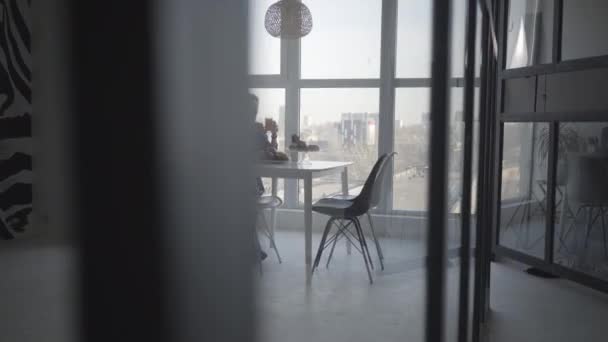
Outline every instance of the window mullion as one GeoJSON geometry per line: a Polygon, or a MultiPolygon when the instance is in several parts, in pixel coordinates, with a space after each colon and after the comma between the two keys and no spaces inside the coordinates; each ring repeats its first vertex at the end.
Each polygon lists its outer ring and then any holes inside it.
{"type": "MultiPolygon", "coordinates": [[[[298,81],[300,78],[300,39],[284,39],[282,41],[282,76],[286,79],[285,120],[285,150],[286,150],[293,134],[299,134],[300,98],[300,90],[298,86],[298,81]]],[[[288,208],[298,208],[298,180],[290,179],[285,179],[285,203],[288,208]]]]}
{"type": "MultiPolygon", "coordinates": [[[[378,150],[379,155],[394,151],[395,113],[395,75],[396,53],[397,19],[397,0],[383,0],[382,5],[381,55],[380,78],[380,104],[378,150]]],[[[390,177],[386,177],[386,180],[384,196],[380,210],[385,212],[391,210],[393,206],[393,177],[394,169],[391,164],[390,171],[390,177]]]]}

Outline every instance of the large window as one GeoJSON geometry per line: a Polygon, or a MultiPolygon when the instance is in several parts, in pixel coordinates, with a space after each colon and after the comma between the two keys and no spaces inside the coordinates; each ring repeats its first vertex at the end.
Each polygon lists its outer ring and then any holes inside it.
{"type": "Polygon", "coordinates": [[[400,78],[429,78],[431,69],[431,43],[432,39],[431,34],[431,10],[432,2],[427,0],[399,0],[398,5],[397,32],[397,51],[396,76],[400,78]]]}
{"type": "Polygon", "coordinates": [[[302,77],[318,79],[337,78],[378,78],[380,74],[381,13],[382,1],[356,0],[310,0],[305,2],[313,14],[314,22],[314,27],[310,34],[301,40],[302,52],[302,77]]]}
{"type": "Polygon", "coordinates": [[[395,157],[393,196],[393,207],[397,209],[416,211],[426,211],[427,203],[429,130],[430,88],[401,88],[396,90],[395,111],[395,127],[394,150],[399,154],[395,157]]]}
{"type": "Polygon", "coordinates": [[[248,32],[249,50],[249,74],[279,74],[281,67],[280,61],[281,55],[281,45],[280,40],[273,37],[267,34],[264,23],[265,14],[268,7],[276,1],[272,0],[252,0],[250,3],[248,32]]]}
{"type": "MultiPolygon", "coordinates": [[[[354,163],[349,169],[349,186],[352,188],[363,185],[378,155],[379,103],[379,93],[378,89],[359,88],[355,89],[345,88],[301,89],[300,129],[301,139],[311,144],[319,145],[321,150],[310,154],[310,158],[316,160],[350,161],[354,163]]],[[[339,176],[314,179],[313,198],[319,198],[338,192],[342,189],[339,176]]]]}
{"type": "MultiPolygon", "coordinates": [[[[283,40],[272,37],[264,30],[264,13],[273,1],[251,0],[250,86],[260,99],[260,111],[258,119],[273,118],[279,123],[279,145],[282,150],[287,149],[293,134],[298,134],[306,142],[320,146],[320,151],[307,154],[311,160],[338,160],[354,162],[349,169],[349,185],[355,192],[364,182],[379,154],[398,151],[392,170],[392,177],[379,209],[404,212],[424,212],[427,208],[427,182],[429,138],[431,29],[431,3],[427,0],[394,0],[398,10],[395,16],[382,17],[382,6],[392,1],[346,0],[303,0],[313,15],[313,28],[310,34],[297,41],[283,40]],[[381,61],[381,55],[394,54],[396,62],[394,74],[381,73],[381,61]],[[382,45],[383,28],[396,31],[396,40],[382,45]]],[[[452,52],[452,131],[450,143],[450,211],[455,213],[459,212],[462,147],[462,88],[456,78],[462,77],[464,50],[460,48],[452,52]]],[[[464,44],[464,12],[466,8],[464,0],[454,0],[455,18],[452,27],[452,39],[456,48],[464,44]]],[[[339,176],[315,179],[313,183],[313,199],[341,192],[341,181],[339,176]]],[[[295,207],[302,198],[301,187],[294,181],[287,181],[279,190],[288,206],[295,207]]]]}
{"type": "MultiPolygon", "coordinates": [[[[394,149],[398,154],[395,159],[393,195],[393,208],[408,211],[427,211],[427,196],[429,161],[430,95],[430,88],[397,88],[395,102],[395,120],[394,149]]],[[[448,203],[450,212],[459,212],[461,190],[463,134],[462,100],[463,94],[462,88],[451,88],[450,123],[449,156],[449,178],[448,203]]]]}

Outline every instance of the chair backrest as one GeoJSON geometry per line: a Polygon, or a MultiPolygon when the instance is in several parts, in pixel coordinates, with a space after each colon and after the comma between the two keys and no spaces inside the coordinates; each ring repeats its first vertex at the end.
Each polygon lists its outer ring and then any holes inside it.
{"type": "Polygon", "coordinates": [[[353,207],[362,214],[366,212],[370,209],[376,207],[381,199],[382,186],[388,174],[389,174],[387,166],[396,154],[396,152],[392,152],[380,156],[374,165],[359,195],[355,198],[353,207]]]}
{"type": "Polygon", "coordinates": [[[568,155],[568,176],[567,181],[568,201],[575,203],[585,204],[604,205],[608,204],[608,154],[604,153],[595,153],[591,154],[587,153],[582,154],[578,153],[573,153],[568,155]]]}
{"type": "Polygon", "coordinates": [[[385,185],[386,178],[390,175],[389,168],[394,157],[398,153],[392,152],[387,154],[381,165],[373,185],[372,188],[372,195],[370,203],[370,208],[375,208],[379,203],[382,198],[381,196],[384,183],[385,185]]]}

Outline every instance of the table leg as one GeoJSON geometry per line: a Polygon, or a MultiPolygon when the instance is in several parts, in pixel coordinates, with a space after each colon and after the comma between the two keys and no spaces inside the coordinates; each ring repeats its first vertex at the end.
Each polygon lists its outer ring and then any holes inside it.
{"type": "MultiPolygon", "coordinates": [[[[347,195],[349,194],[348,181],[348,168],[344,167],[343,171],[341,173],[342,190],[342,194],[346,196],[347,195]]],[[[348,239],[345,239],[347,254],[350,255],[352,247],[351,248],[351,243],[349,243],[348,239]]]]}
{"type": "MultiPolygon", "coordinates": [[[[276,209],[274,206],[271,210],[271,214],[270,229],[271,235],[273,238],[271,239],[270,246],[272,248],[276,248],[274,245],[274,241],[276,222],[276,209]]],[[[278,192],[278,179],[274,176],[271,180],[271,186],[272,196],[276,197],[278,192]]]]}
{"type": "Polygon", "coordinates": [[[311,283],[311,276],[312,254],[312,175],[308,174],[304,179],[304,211],[305,233],[305,261],[306,283],[309,284],[311,283]]]}

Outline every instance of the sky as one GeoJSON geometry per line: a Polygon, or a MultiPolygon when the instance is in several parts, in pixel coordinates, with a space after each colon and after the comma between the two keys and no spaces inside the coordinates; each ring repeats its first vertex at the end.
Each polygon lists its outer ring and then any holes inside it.
{"type": "MultiPolygon", "coordinates": [[[[301,63],[302,78],[379,78],[380,68],[381,0],[302,0],[308,6],[313,16],[313,30],[301,40],[302,53],[301,63]]],[[[399,0],[398,10],[397,58],[396,73],[399,78],[430,78],[431,0],[399,0]]],[[[311,125],[327,121],[338,121],[342,112],[379,112],[379,89],[303,89],[301,93],[301,118],[308,115],[311,125]]],[[[251,0],[250,35],[250,69],[257,74],[280,73],[280,40],[269,35],[264,28],[264,16],[267,9],[276,0],[251,0]]],[[[428,89],[403,89],[396,91],[396,119],[407,125],[422,123],[422,115],[428,112],[429,102],[428,89]]],[[[462,47],[464,43],[464,0],[455,0],[455,19],[453,25],[453,46],[460,47],[454,51],[453,66],[461,66],[463,59],[462,47]]],[[[279,106],[284,104],[284,90],[260,90],[255,92],[260,96],[260,117],[278,117],[279,106]]],[[[461,108],[461,102],[457,98],[452,101],[461,108]]],[[[463,72],[453,72],[453,76],[461,76],[463,72]]]]}

